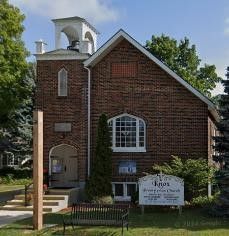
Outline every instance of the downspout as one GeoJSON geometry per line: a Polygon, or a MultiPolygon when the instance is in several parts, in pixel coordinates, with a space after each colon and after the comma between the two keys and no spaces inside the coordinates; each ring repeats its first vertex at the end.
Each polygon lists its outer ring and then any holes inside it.
{"type": "Polygon", "coordinates": [[[89,178],[90,174],[90,135],[91,137],[90,132],[90,127],[91,113],[90,109],[91,105],[91,71],[88,67],[84,67],[88,72],[88,105],[87,109],[88,115],[88,124],[87,135],[88,139],[87,142],[88,140],[87,147],[87,155],[88,153],[87,158],[88,159],[87,166],[87,173],[89,178]]]}

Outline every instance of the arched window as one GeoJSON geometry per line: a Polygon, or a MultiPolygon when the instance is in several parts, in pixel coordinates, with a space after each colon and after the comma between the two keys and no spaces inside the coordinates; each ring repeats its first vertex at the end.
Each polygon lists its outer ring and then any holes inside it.
{"type": "Polygon", "coordinates": [[[67,96],[67,89],[68,91],[67,83],[67,72],[64,68],[62,69],[58,72],[58,96],[67,96]]]}
{"type": "Polygon", "coordinates": [[[123,114],[112,118],[108,120],[109,127],[112,140],[112,147],[114,152],[144,152],[146,151],[145,146],[145,138],[146,134],[145,129],[145,122],[141,119],[137,117],[127,114],[123,114]]]}

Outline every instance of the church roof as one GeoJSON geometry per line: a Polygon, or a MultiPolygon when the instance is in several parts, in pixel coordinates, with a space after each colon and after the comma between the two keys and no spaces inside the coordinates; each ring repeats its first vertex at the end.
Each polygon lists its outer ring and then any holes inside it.
{"type": "Polygon", "coordinates": [[[85,53],[81,53],[74,50],[69,50],[61,48],[62,49],[58,49],[51,51],[46,52],[42,54],[33,54],[35,55],[37,60],[72,60],[79,59],[83,60],[88,59],[89,55],[90,54],[85,53]]]}
{"type": "Polygon", "coordinates": [[[75,50],[71,50],[60,48],[61,49],[57,49],[43,53],[43,55],[46,54],[59,54],[57,55],[62,54],[66,54],[70,55],[68,54],[75,55],[89,55],[86,53],[81,53],[75,50]]]}
{"type": "Polygon", "coordinates": [[[84,62],[84,66],[88,67],[92,67],[95,65],[114,48],[120,42],[124,39],[128,41],[140,51],[144,54],[166,72],[196,96],[206,104],[207,104],[208,108],[208,109],[215,119],[218,120],[219,116],[215,107],[215,106],[209,99],[183,79],[173,71],[166,65],[158,59],[151,53],[147,50],[139,43],[122,29],[121,29],[115,34],[90,57],[86,60],[84,62]]]}

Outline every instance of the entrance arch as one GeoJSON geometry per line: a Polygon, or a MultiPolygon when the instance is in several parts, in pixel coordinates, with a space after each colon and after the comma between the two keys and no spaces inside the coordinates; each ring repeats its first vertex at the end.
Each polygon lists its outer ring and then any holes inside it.
{"type": "Polygon", "coordinates": [[[76,187],[78,184],[78,162],[77,149],[74,147],[66,144],[62,144],[51,148],[51,149],[49,153],[49,167],[50,183],[51,187],[76,187]]]}

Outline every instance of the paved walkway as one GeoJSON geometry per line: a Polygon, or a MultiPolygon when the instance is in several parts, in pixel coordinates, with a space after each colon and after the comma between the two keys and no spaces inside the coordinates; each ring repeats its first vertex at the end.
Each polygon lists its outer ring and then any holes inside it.
{"type": "Polygon", "coordinates": [[[15,221],[31,217],[33,213],[32,212],[24,211],[12,211],[0,210],[0,228],[15,221]]]}

